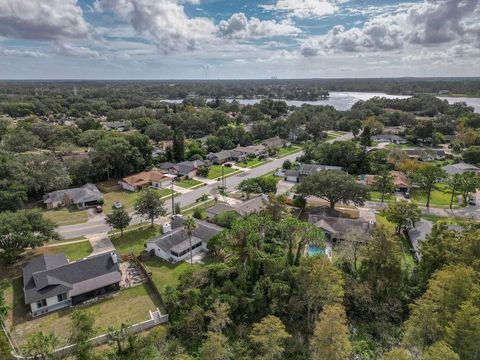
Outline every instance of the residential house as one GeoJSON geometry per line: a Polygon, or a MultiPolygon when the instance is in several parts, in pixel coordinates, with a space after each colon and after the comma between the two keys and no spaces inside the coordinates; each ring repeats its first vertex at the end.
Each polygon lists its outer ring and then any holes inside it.
{"type": "Polygon", "coordinates": [[[272,148],[280,148],[287,147],[291,145],[291,142],[287,140],[281,138],[277,136],[277,137],[270,138],[262,141],[262,145],[266,147],[267,149],[272,148]]]}
{"type": "Polygon", "coordinates": [[[326,170],[341,171],[343,168],[339,166],[322,165],[312,164],[300,164],[299,169],[297,170],[289,170],[285,171],[285,176],[284,181],[295,182],[297,183],[302,181],[304,177],[305,177],[316,172],[324,171],[326,170]]]}
{"type": "Polygon", "coordinates": [[[402,137],[397,135],[386,134],[382,134],[380,135],[376,135],[372,136],[372,140],[378,142],[386,142],[394,144],[406,144],[408,143],[406,139],[402,137]]]}
{"type": "Polygon", "coordinates": [[[57,208],[61,206],[67,206],[75,205],[79,208],[82,209],[95,206],[102,202],[103,198],[101,193],[95,185],[87,182],[83,187],[55,191],[44,195],[43,202],[46,205],[47,209],[57,208]]]}
{"type": "Polygon", "coordinates": [[[233,150],[222,150],[222,151],[215,153],[210,153],[207,155],[207,159],[213,163],[216,164],[222,164],[229,161],[236,160],[240,158],[244,161],[245,157],[241,157],[239,153],[237,153],[233,150]]]}
{"type": "Polygon", "coordinates": [[[414,159],[416,159],[420,161],[428,162],[440,160],[444,160],[446,158],[446,154],[444,150],[442,149],[405,149],[405,151],[409,157],[409,158],[414,159]]]}
{"type": "Polygon", "coordinates": [[[148,187],[159,188],[164,188],[170,186],[172,181],[172,176],[168,176],[157,170],[152,170],[148,171],[145,171],[135,174],[129,176],[124,178],[117,183],[125,190],[132,191],[137,191],[148,187]]]}
{"type": "Polygon", "coordinates": [[[102,125],[105,130],[112,130],[120,132],[124,132],[129,130],[130,126],[130,124],[124,121],[114,121],[112,122],[104,122],[102,125]]]}
{"type": "Polygon", "coordinates": [[[184,161],[179,163],[175,163],[167,162],[160,164],[160,168],[164,171],[170,174],[175,175],[179,177],[191,178],[195,176],[199,167],[204,166],[205,162],[201,160],[196,160],[194,161],[184,161]]]}
{"type": "Polygon", "coordinates": [[[64,254],[49,255],[45,254],[35,258],[23,266],[23,287],[25,304],[30,306],[32,316],[37,316],[63,308],[78,304],[106,293],[119,289],[119,285],[122,278],[118,262],[118,258],[116,252],[108,252],[92,256],[70,263],[64,254]]]}
{"type": "Polygon", "coordinates": [[[395,191],[403,192],[405,193],[409,191],[411,187],[411,182],[407,175],[402,172],[398,171],[391,171],[390,174],[393,178],[393,182],[395,187],[395,191]]]}
{"type": "Polygon", "coordinates": [[[375,222],[361,219],[354,219],[331,216],[329,216],[324,213],[320,213],[318,214],[309,214],[309,223],[313,224],[324,232],[328,241],[345,240],[364,242],[368,242],[372,234],[375,227],[375,222]]]}
{"type": "Polygon", "coordinates": [[[192,250],[192,255],[207,250],[208,241],[224,229],[213,224],[204,221],[196,220],[197,226],[193,233],[191,240],[183,228],[184,218],[180,216],[172,220],[172,222],[163,226],[163,235],[148,241],[146,244],[146,250],[167,261],[175,263],[189,258],[192,250]]]}
{"type": "Polygon", "coordinates": [[[443,166],[442,169],[446,171],[449,176],[452,176],[456,174],[462,174],[466,172],[472,172],[478,175],[480,172],[480,168],[474,165],[469,164],[465,163],[456,163],[458,164],[454,164],[443,166]]]}
{"type": "Polygon", "coordinates": [[[224,203],[220,202],[207,209],[206,210],[208,220],[212,220],[218,215],[223,215],[228,212],[236,212],[238,215],[245,216],[255,212],[260,212],[265,206],[265,201],[262,196],[256,196],[256,197],[243,201],[239,204],[231,205],[224,203]]]}
{"type": "MultiPolygon", "coordinates": [[[[242,157],[263,157],[268,155],[266,147],[263,145],[253,145],[249,146],[237,146],[234,150],[235,153],[234,156],[238,156],[238,154],[242,157]]],[[[236,161],[241,161],[237,159],[236,161]]]]}

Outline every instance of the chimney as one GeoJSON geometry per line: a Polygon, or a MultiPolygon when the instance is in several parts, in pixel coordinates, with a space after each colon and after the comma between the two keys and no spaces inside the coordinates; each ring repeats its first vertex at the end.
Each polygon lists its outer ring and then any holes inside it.
{"type": "Polygon", "coordinates": [[[114,264],[118,263],[118,258],[116,253],[115,252],[111,252],[110,255],[112,260],[114,264]]]}
{"type": "Polygon", "coordinates": [[[166,223],[162,225],[162,232],[163,234],[171,232],[171,223],[166,223]]]}

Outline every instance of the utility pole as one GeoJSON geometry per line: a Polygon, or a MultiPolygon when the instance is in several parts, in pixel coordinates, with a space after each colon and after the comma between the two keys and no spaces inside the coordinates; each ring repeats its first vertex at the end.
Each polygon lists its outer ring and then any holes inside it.
{"type": "Polygon", "coordinates": [[[174,196],[174,178],[172,178],[171,185],[171,190],[172,212],[172,216],[175,215],[175,211],[174,196]]]}

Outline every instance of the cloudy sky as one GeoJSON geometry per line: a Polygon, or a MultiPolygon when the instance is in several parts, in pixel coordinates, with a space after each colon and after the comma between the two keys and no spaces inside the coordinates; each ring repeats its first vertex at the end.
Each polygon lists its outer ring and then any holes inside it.
{"type": "Polygon", "coordinates": [[[431,0],[406,2],[398,0],[0,0],[0,79],[183,79],[268,78],[275,75],[279,78],[438,76],[480,76],[480,0],[431,0]]]}

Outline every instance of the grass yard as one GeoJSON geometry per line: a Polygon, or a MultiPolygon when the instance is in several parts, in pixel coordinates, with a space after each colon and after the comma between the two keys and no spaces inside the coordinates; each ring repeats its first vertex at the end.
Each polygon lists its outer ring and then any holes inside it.
{"type": "Polygon", "coordinates": [[[380,215],[376,215],[377,225],[382,225],[386,226],[390,233],[392,233],[399,242],[400,244],[402,255],[402,261],[403,267],[411,271],[414,269],[415,263],[414,255],[412,251],[412,245],[408,238],[404,236],[395,233],[395,225],[387,220],[384,216],[380,215]]]}
{"type": "Polygon", "coordinates": [[[141,227],[136,226],[132,229],[125,229],[122,237],[118,232],[110,236],[111,241],[119,253],[123,255],[131,253],[138,255],[144,250],[144,245],[146,241],[160,235],[160,226],[155,226],[151,227],[149,224],[141,227]]]}
{"type": "MultiPolygon", "coordinates": [[[[221,177],[222,175],[222,166],[220,165],[212,165],[210,168],[207,178],[211,180],[216,180],[216,179],[221,177]]],[[[224,174],[225,176],[229,174],[236,172],[236,170],[229,167],[223,166],[224,170],[224,174]]]]}
{"type": "Polygon", "coordinates": [[[176,185],[183,188],[192,188],[203,185],[204,184],[200,181],[193,179],[185,179],[174,183],[176,185]]]}
{"type": "Polygon", "coordinates": [[[43,217],[52,221],[59,226],[71,225],[76,224],[83,223],[87,222],[88,218],[88,210],[81,210],[74,208],[67,208],[63,207],[65,208],[42,210],[43,217]]]}
{"type": "Polygon", "coordinates": [[[256,158],[248,160],[247,160],[240,162],[239,161],[236,165],[240,167],[247,168],[252,168],[260,166],[268,162],[268,161],[256,158]]]}
{"type": "MultiPolygon", "coordinates": [[[[88,306],[82,308],[92,313],[95,319],[99,334],[105,333],[110,325],[114,325],[118,327],[123,323],[132,324],[147,320],[149,315],[148,310],[154,310],[161,307],[159,300],[149,285],[144,284],[131,288],[122,290],[114,295],[112,298],[105,299],[88,306]]],[[[41,331],[48,333],[52,332],[61,339],[61,345],[66,344],[70,331],[70,315],[72,312],[72,308],[63,309],[35,319],[30,319],[28,309],[23,302],[22,278],[15,278],[5,289],[5,296],[10,309],[6,323],[15,341],[20,345],[24,344],[29,335],[36,332],[41,331]]]]}
{"type": "MultiPolygon", "coordinates": [[[[134,204],[140,193],[141,192],[120,191],[116,191],[110,192],[103,194],[104,202],[104,209],[105,213],[112,213],[112,206],[114,202],[119,201],[127,211],[133,211],[134,204]]],[[[171,189],[168,189],[155,189],[160,193],[161,197],[169,197],[171,194],[171,189]]]]}
{"type": "Polygon", "coordinates": [[[54,246],[43,247],[35,249],[34,251],[36,255],[45,254],[53,255],[54,254],[64,253],[67,258],[71,261],[82,259],[90,255],[93,250],[89,241],[78,242],[80,243],[69,244],[54,246]]]}
{"type": "MultiPolygon", "coordinates": [[[[370,194],[370,200],[372,201],[381,202],[381,193],[376,191],[371,191],[370,194]]],[[[384,202],[395,202],[396,200],[395,195],[386,193],[384,196],[384,202]]]]}
{"type": "MultiPolygon", "coordinates": [[[[451,192],[446,184],[436,184],[434,188],[431,193],[430,204],[431,206],[448,207],[450,203],[451,196],[451,192]]],[[[411,198],[412,202],[414,202],[420,205],[426,205],[427,195],[424,191],[417,189],[412,190],[411,198]]],[[[454,207],[459,207],[454,198],[454,207]]]]}
{"type": "Polygon", "coordinates": [[[277,155],[277,157],[283,157],[294,153],[299,152],[302,150],[302,147],[296,145],[292,145],[288,147],[284,147],[280,149],[277,155]]]}

